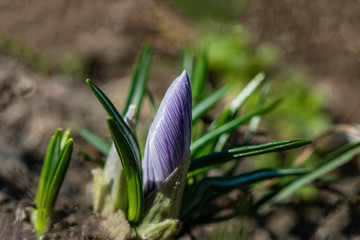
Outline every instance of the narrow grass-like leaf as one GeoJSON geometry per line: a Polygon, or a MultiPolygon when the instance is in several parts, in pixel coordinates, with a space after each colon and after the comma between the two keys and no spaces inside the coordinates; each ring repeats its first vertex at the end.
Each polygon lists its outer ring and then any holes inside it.
{"type": "Polygon", "coordinates": [[[230,114],[232,115],[236,114],[236,113],[245,102],[254,92],[260,84],[264,81],[265,77],[265,73],[261,72],[260,72],[249,82],[241,92],[240,94],[236,96],[234,100],[230,103],[229,108],[230,114]]]}
{"type": "MultiPolygon", "coordinates": [[[[239,109],[243,106],[246,101],[255,91],[258,87],[264,80],[266,75],[262,72],[260,72],[247,84],[237,96],[233,99],[229,105],[221,114],[218,118],[215,123],[215,126],[218,127],[231,120],[235,117],[239,109]]],[[[218,151],[222,150],[225,145],[227,142],[230,136],[231,135],[227,133],[222,135],[221,136],[216,144],[215,150],[218,151]]]]}
{"type": "Polygon", "coordinates": [[[137,121],[141,107],[142,100],[145,93],[148,76],[151,60],[152,48],[150,44],[146,43],[142,47],[135,69],[133,76],[132,81],[131,89],[124,109],[123,115],[125,115],[130,105],[134,104],[136,106],[135,111],[135,117],[137,121]]]}
{"type": "Polygon", "coordinates": [[[48,205],[51,209],[53,207],[55,203],[63,181],[65,177],[70,161],[73,149],[73,139],[68,139],[64,145],[64,146],[60,153],[49,178],[45,191],[47,196],[46,197],[47,207],[48,205]]]}
{"type": "Polygon", "coordinates": [[[219,164],[221,164],[233,159],[235,159],[267,153],[274,152],[282,151],[302,146],[311,143],[311,140],[307,139],[292,139],[288,140],[285,140],[256,145],[237,147],[214,153],[198,158],[192,160],[190,165],[189,174],[193,171],[201,171],[202,167],[206,169],[206,171],[215,167],[219,164]]]}
{"type": "Polygon", "coordinates": [[[208,202],[217,197],[243,185],[252,183],[271,178],[278,177],[293,175],[297,175],[306,173],[306,170],[297,168],[291,168],[289,169],[267,169],[259,170],[243,174],[237,176],[217,177],[206,177],[201,180],[194,189],[195,189],[193,196],[193,198],[189,199],[183,204],[183,208],[181,212],[182,219],[186,220],[190,215],[206,205],[208,202]]]}
{"type": "MultiPolygon", "coordinates": [[[[257,129],[260,122],[261,117],[260,116],[256,116],[252,118],[249,123],[249,127],[248,131],[245,135],[245,143],[249,143],[251,139],[252,135],[256,130],[257,129]]],[[[262,86],[260,93],[259,101],[257,105],[258,110],[261,106],[262,108],[265,102],[265,99],[269,92],[271,87],[271,81],[266,81],[262,86]]]]}
{"type": "Polygon", "coordinates": [[[69,139],[70,137],[71,131],[70,129],[66,129],[64,133],[62,135],[60,141],[60,149],[63,149],[65,145],[69,139]]]}
{"type": "Polygon", "coordinates": [[[218,127],[222,125],[226,122],[234,117],[237,112],[244,104],[249,97],[254,93],[258,86],[262,83],[265,78],[265,74],[263,72],[259,72],[242,90],[231,102],[224,110],[216,120],[216,126],[214,127],[218,127]]]}
{"type": "Polygon", "coordinates": [[[202,99],[204,92],[207,80],[207,48],[203,47],[196,61],[194,71],[192,77],[191,79],[190,77],[191,83],[192,95],[196,102],[200,101],[202,99]]]}
{"type": "Polygon", "coordinates": [[[209,142],[215,139],[221,135],[221,134],[229,132],[233,130],[239,126],[250,120],[252,117],[266,113],[275,108],[281,101],[280,99],[265,107],[252,112],[235,119],[219,127],[208,132],[198,139],[191,143],[191,152],[192,156],[202,147],[209,142]]]}
{"type": "Polygon", "coordinates": [[[32,211],[31,216],[31,220],[40,238],[49,225],[48,219],[51,209],[55,204],[59,192],[67,171],[70,161],[73,149],[73,139],[70,138],[70,131],[68,128],[63,134],[59,128],[51,138],[40,176],[38,191],[35,201],[35,207],[32,211]]]}
{"type": "MultiPolygon", "coordinates": [[[[256,130],[257,129],[261,119],[261,116],[257,115],[259,116],[254,116],[249,122],[248,126],[248,130],[245,134],[244,141],[244,145],[248,145],[250,142],[253,134],[256,130]]],[[[271,81],[265,81],[261,88],[258,105],[257,104],[257,109],[259,109],[264,106],[265,100],[265,99],[270,90],[271,85],[271,81]]],[[[229,136],[229,134],[223,134],[219,139],[215,147],[215,151],[219,149],[219,151],[222,150],[228,140],[229,136]]],[[[236,170],[238,165],[241,162],[237,161],[232,164],[232,166],[223,174],[226,175],[233,175],[234,171],[236,170]]]]}
{"type": "Polygon", "coordinates": [[[121,134],[123,135],[126,141],[126,143],[130,148],[136,162],[136,164],[139,175],[141,175],[141,157],[139,145],[137,140],[136,137],[128,126],[123,119],[112,103],[104,93],[89,79],[88,78],[87,83],[104,108],[105,110],[108,114],[120,127],[121,134]]]}
{"type": "Polygon", "coordinates": [[[79,130],[79,134],[88,142],[94,146],[96,148],[103,154],[106,156],[109,152],[111,147],[111,145],[109,142],[95,134],[95,133],[89,130],[84,128],[80,128],[79,130]]]}
{"type": "Polygon", "coordinates": [[[109,99],[107,97],[99,88],[88,79],[87,82],[90,87],[108,114],[110,118],[108,118],[108,124],[117,150],[122,162],[128,186],[129,207],[128,212],[128,220],[135,224],[139,222],[142,216],[143,206],[142,179],[142,170],[140,150],[137,140],[135,136],[109,99]]]}
{"type": "MultiPolygon", "coordinates": [[[[230,104],[226,106],[222,112],[213,122],[210,126],[209,131],[213,130],[222,126],[235,118],[238,111],[244,104],[249,97],[253,94],[259,85],[263,82],[265,78],[265,74],[262,72],[260,72],[251,80],[231,102],[230,104]]],[[[230,136],[230,133],[223,133],[213,140],[208,142],[205,147],[201,150],[200,155],[204,155],[209,154],[215,151],[221,151],[227,142],[230,136]]]]}
{"type": "Polygon", "coordinates": [[[324,159],[323,164],[317,167],[307,174],[296,179],[278,192],[264,204],[263,208],[267,209],[266,208],[283,200],[287,198],[293,194],[302,187],[323,176],[334,169],[343,165],[351,160],[356,154],[360,153],[360,142],[356,143],[350,144],[339,149],[324,159]]]}
{"type": "Polygon", "coordinates": [[[132,151],[131,146],[127,143],[126,136],[123,135],[122,127],[112,118],[108,116],[107,120],[110,131],[117,151],[120,157],[123,166],[127,184],[128,194],[128,220],[136,225],[142,218],[143,206],[142,174],[137,169],[135,156],[132,151]]]}
{"type": "Polygon", "coordinates": [[[189,51],[184,51],[182,59],[179,70],[179,74],[180,74],[184,71],[182,70],[186,70],[187,73],[189,77],[189,79],[192,79],[193,67],[194,58],[193,54],[189,51]]]}
{"type": "Polygon", "coordinates": [[[222,99],[229,90],[229,86],[226,85],[219,88],[210,94],[205,98],[194,106],[192,109],[192,121],[194,122],[201,117],[210,109],[217,103],[222,99]]]}
{"type": "Polygon", "coordinates": [[[157,112],[157,106],[155,102],[154,98],[152,94],[149,90],[146,90],[146,93],[149,99],[151,106],[153,114],[153,116],[155,116],[157,112]]]}
{"type": "Polygon", "coordinates": [[[37,193],[35,202],[37,207],[38,206],[43,206],[45,201],[44,199],[45,195],[45,188],[47,181],[48,183],[48,178],[51,172],[51,167],[56,160],[57,155],[58,153],[59,143],[61,135],[61,130],[57,129],[55,133],[51,138],[47,151],[44,161],[39,181],[38,193],[37,193]]]}

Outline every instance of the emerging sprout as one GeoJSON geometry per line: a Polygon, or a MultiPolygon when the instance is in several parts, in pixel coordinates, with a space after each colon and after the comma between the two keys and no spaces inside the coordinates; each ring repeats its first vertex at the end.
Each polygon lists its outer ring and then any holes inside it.
{"type": "Polygon", "coordinates": [[[40,177],[38,190],[35,201],[35,207],[32,211],[31,216],[31,221],[39,235],[40,238],[46,230],[50,228],[49,217],[51,209],[55,204],[60,189],[69,165],[73,148],[73,139],[70,138],[70,128],[63,133],[59,128],[52,137],[48,147],[40,177]]]}

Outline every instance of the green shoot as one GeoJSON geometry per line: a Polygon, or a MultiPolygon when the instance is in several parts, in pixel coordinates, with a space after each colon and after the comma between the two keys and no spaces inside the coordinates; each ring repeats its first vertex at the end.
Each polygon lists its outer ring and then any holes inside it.
{"type": "Polygon", "coordinates": [[[114,141],[116,148],[121,160],[125,172],[125,176],[127,184],[127,189],[132,192],[128,192],[128,212],[127,217],[129,221],[135,224],[141,219],[142,215],[143,203],[142,180],[142,171],[140,149],[136,137],[126,123],[107,96],[93,83],[88,78],[87,82],[93,92],[105,109],[109,116],[108,121],[108,125],[114,141]]]}
{"type": "Polygon", "coordinates": [[[137,140],[135,134],[135,129],[142,103],[145,93],[149,96],[151,102],[153,102],[151,95],[146,88],[151,61],[152,47],[149,43],[143,45],[136,64],[129,93],[123,113],[124,119],[119,114],[111,102],[100,89],[89,81],[88,82],[90,86],[109,115],[108,120],[108,125],[114,142],[112,146],[107,148],[107,159],[105,163],[104,169],[97,169],[93,171],[94,189],[94,212],[104,215],[108,215],[120,209],[126,213],[129,221],[135,224],[139,221],[142,215],[143,198],[142,189],[142,172],[140,160],[140,152],[137,140]]]}
{"type": "Polygon", "coordinates": [[[251,119],[255,116],[259,115],[264,114],[275,108],[275,107],[282,101],[278,100],[262,108],[254,111],[241,117],[235,119],[225,124],[218,128],[212,130],[204,134],[203,136],[196,140],[192,142],[191,147],[191,153],[193,157],[196,154],[198,150],[211,141],[217,138],[222,134],[230,132],[239,126],[243,124],[251,119]]]}
{"type": "MultiPolygon", "coordinates": [[[[250,96],[252,96],[255,91],[258,87],[265,79],[265,74],[262,72],[260,72],[247,84],[243,90],[241,90],[239,94],[226,106],[222,112],[212,123],[207,131],[209,132],[221,127],[230,121],[234,120],[238,111],[245,103],[250,96]]],[[[228,140],[230,136],[230,132],[224,132],[215,138],[211,141],[209,141],[201,151],[198,155],[206,155],[215,151],[219,151],[223,149],[228,140]]]]}
{"type": "Polygon", "coordinates": [[[52,137],[48,147],[40,177],[38,190],[35,201],[35,207],[32,211],[31,216],[31,221],[37,232],[39,237],[43,235],[44,232],[48,230],[50,226],[49,219],[50,212],[56,201],[60,189],[68,168],[73,150],[73,139],[70,138],[70,129],[66,130],[63,134],[59,128],[52,137]]]}
{"type": "Polygon", "coordinates": [[[311,140],[307,139],[289,139],[291,140],[286,140],[256,145],[237,147],[214,153],[192,160],[191,163],[188,175],[190,177],[200,172],[205,172],[218,166],[230,160],[235,159],[258,155],[273,152],[284,151],[290,149],[300,147],[307,144],[311,143],[311,140]]]}
{"type": "Polygon", "coordinates": [[[100,151],[103,155],[107,156],[110,150],[111,144],[107,141],[97,135],[93,132],[88,129],[82,128],[79,129],[79,134],[87,141],[100,151]]]}
{"type": "Polygon", "coordinates": [[[207,51],[205,47],[203,47],[200,54],[197,59],[195,64],[194,71],[191,78],[190,77],[193,99],[195,99],[195,102],[199,102],[204,96],[206,83],[207,81],[207,67],[208,69],[207,62],[207,51]]]}
{"type": "Polygon", "coordinates": [[[150,44],[144,44],[141,50],[140,55],[137,62],[133,76],[132,83],[129,95],[127,99],[127,102],[124,109],[123,115],[125,115],[130,106],[131,105],[135,105],[135,119],[138,119],[143,97],[145,93],[146,87],[150,66],[151,60],[152,48],[150,44]]]}
{"type": "Polygon", "coordinates": [[[229,86],[225,85],[217,89],[207,96],[201,101],[195,105],[193,106],[192,113],[192,121],[194,122],[204,115],[205,114],[217,103],[222,99],[229,90],[229,86]]]}
{"type": "Polygon", "coordinates": [[[187,219],[193,213],[197,210],[204,208],[209,201],[238,187],[271,178],[278,177],[303,174],[307,172],[306,170],[298,168],[292,168],[288,169],[264,169],[251,172],[243,174],[237,176],[205,177],[201,181],[197,183],[194,189],[194,193],[191,199],[186,199],[186,201],[183,205],[182,213],[182,219],[187,219]]]}
{"type": "Polygon", "coordinates": [[[354,156],[360,152],[360,141],[355,143],[349,144],[335,151],[326,157],[321,165],[316,167],[311,171],[305,175],[298,178],[293,181],[271,197],[263,206],[264,211],[265,210],[274,204],[280,202],[289,197],[293,195],[296,191],[317,179],[321,178],[323,176],[329,172],[343,165],[351,160],[354,156]]]}
{"type": "Polygon", "coordinates": [[[190,79],[192,79],[193,67],[194,58],[193,54],[189,51],[184,51],[181,63],[179,69],[179,74],[181,74],[183,70],[186,70],[190,79]]]}

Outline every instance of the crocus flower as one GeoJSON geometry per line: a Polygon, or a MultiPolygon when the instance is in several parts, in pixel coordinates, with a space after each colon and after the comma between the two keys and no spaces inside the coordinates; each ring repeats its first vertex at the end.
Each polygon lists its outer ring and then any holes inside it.
{"type": "Polygon", "coordinates": [[[168,89],[160,105],[154,120],[150,127],[146,143],[143,162],[143,185],[144,193],[146,194],[155,189],[158,189],[170,175],[179,165],[190,152],[192,114],[192,103],[190,82],[186,71],[183,71],[181,75],[175,79],[168,89]]]}

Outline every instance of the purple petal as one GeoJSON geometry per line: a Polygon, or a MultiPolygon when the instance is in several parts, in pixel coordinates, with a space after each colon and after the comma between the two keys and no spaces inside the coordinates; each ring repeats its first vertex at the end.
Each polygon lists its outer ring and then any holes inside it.
{"type": "Polygon", "coordinates": [[[168,89],[163,99],[153,122],[150,127],[146,143],[143,162],[143,186],[145,194],[160,185],[174,170],[179,164],[185,153],[190,151],[192,114],[192,103],[190,83],[187,73],[184,70],[181,75],[175,79],[168,89]]]}

